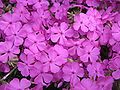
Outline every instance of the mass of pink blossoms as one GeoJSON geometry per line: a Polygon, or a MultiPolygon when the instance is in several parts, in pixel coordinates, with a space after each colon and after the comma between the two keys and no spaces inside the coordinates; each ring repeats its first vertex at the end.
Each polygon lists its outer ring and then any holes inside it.
{"type": "Polygon", "coordinates": [[[120,79],[120,0],[8,0],[7,4],[5,4],[4,0],[0,0],[0,73],[4,73],[4,75],[8,77],[0,77],[0,90],[113,90],[113,85],[115,81],[120,79]],[[20,77],[14,77],[8,81],[6,80],[10,75],[14,69],[15,67],[20,73],[20,77]],[[60,89],[45,89],[53,83],[55,87],[60,89]],[[11,9],[8,11],[4,11],[10,8],[11,5],[11,9]]]}

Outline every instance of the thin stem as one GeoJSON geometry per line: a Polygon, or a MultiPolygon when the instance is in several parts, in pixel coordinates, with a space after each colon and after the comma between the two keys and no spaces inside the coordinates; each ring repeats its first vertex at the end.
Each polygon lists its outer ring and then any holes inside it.
{"type": "Polygon", "coordinates": [[[1,83],[2,81],[6,80],[7,77],[12,74],[17,67],[14,67],[12,70],[1,79],[0,80],[1,83]]]}

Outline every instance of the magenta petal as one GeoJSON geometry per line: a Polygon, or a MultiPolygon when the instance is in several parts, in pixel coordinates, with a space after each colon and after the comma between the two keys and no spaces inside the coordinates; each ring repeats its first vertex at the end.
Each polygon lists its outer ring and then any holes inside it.
{"type": "Polygon", "coordinates": [[[60,34],[53,34],[55,35],[51,35],[51,39],[53,42],[57,42],[59,40],[60,36],[60,34]]]}
{"type": "Polygon", "coordinates": [[[16,88],[16,89],[20,89],[20,84],[19,79],[15,78],[10,82],[10,85],[16,88]]]}
{"type": "Polygon", "coordinates": [[[39,74],[34,80],[34,81],[36,84],[43,83],[43,79],[41,74],[39,74]]]}
{"type": "Polygon", "coordinates": [[[80,56],[80,60],[84,62],[88,62],[88,56],[86,54],[82,56],[80,56]]]}
{"type": "Polygon", "coordinates": [[[37,44],[34,44],[29,47],[29,48],[32,52],[37,53],[38,53],[38,49],[36,45],[37,44]]]}
{"type": "Polygon", "coordinates": [[[120,70],[117,70],[112,73],[113,78],[118,79],[120,78],[120,70]]]}
{"type": "Polygon", "coordinates": [[[23,89],[27,88],[31,85],[30,81],[25,78],[23,78],[20,82],[20,87],[23,89]]]}
{"type": "Polygon", "coordinates": [[[37,46],[40,51],[44,50],[46,48],[46,44],[43,42],[42,44],[42,42],[37,45],[37,46]]]}
{"type": "Polygon", "coordinates": [[[28,76],[29,74],[29,70],[27,69],[29,69],[27,65],[23,63],[19,62],[18,65],[18,70],[22,72],[20,73],[24,76],[28,76]]]}
{"type": "Polygon", "coordinates": [[[57,53],[53,50],[50,50],[48,53],[50,60],[51,58],[54,62],[56,57],[57,57],[57,53]]]}
{"type": "Polygon", "coordinates": [[[93,82],[91,81],[93,80],[87,79],[82,79],[82,81],[81,82],[84,87],[89,88],[91,87],[93,82]]]}
{"type": "Polygon", "coordinates": [[[72,37],[74,35],[74,31],[72,29],[68,29],[67,31],[66,29],[65,36],[68,37],[72,37]]]}
{"type": "Polygon", "coordinates": [[[60,70],[60,67],[54,64],[50,64],[50,68],[51,72],[56,73],[60,70]]]}
{"type": "Polygon", "coordinates": [[[60,28],[63,33],[65,32],[66,29],[67,31],[68,25],[64,22],[63,21],[60,25],[60,28]]]}
{"type": "Polygon", "coordinates": [[[6,63],[8,60],[8,54],[5,54],[0,56],[0,61],[4,63],[6,63]]]}
{"type": "Polygon", "coordinates": [[[70,78],[71,74],[64,74],[63,77],[64,81],[65,81],[69,82],[70,80],[70,78]]]}
{"type": "Polygon", "coordinates": [[[51,74],[44,73],[43,75],[43,79],[46,83],[50,83],[52,81],[53,77],[51,74]]]}
{"type": "Polygon", "coordinates": [[[68,50],[69,54],[71,55],[75,55],[77,51],[76,47],[74,46],[69,49],[68,50]]]}
{"type": "Polygon", "coordinates": [[[14,45],[15,44],[17,46],[21,45],[23,42],[23,38],[19,37],[15,37],[14,45]]]}
{"type": "Polygon", "coordinates": [[[64,57],[67,57],[68,55],[68,51],[67,50],[62,47],[64,46],[56,45],[54,47],[58,54],[64,57]]]}
{"type": "Polygon", "coordinates": [[[61,66],[61,65],[66,63],[67,61],[67,59],[60,56],[57,56],[55,59],[55,64],[61,66]]]}
{"type": "Polygon", "coordinates": [[[49,63],[45,63],[44,65],[43,63],[43,70],[44,72],[48,72],[50,68],[50,64],[49,63]]]}
{"type": "Polygon", "coordinates": [[[11,52],[15,54],[19,54],[20,52],[20,51],[19,47],[13,47],[11,51],[11,52]]]}

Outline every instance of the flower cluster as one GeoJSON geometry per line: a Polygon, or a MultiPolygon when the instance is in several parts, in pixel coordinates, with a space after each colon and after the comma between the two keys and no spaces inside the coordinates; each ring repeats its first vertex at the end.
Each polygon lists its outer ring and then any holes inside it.
{"type": "Polygon", "coordinates": [[[113,85],[114,81],[120,79],[120,6],[120,1],[114,0],[6,0],[0,0],[0,72],[9,77],[12,72],[17,69],[20,73],[20,77],[14,77],[10,80],[6,80],[7,78],[0,76],[0,83],[0,90],[43,90],[48,87],[52,84],[57,88],[61,88],[61,90],[112,90],[113,85]],[[3,81],[8,81],[4,85],[3,81]]]}

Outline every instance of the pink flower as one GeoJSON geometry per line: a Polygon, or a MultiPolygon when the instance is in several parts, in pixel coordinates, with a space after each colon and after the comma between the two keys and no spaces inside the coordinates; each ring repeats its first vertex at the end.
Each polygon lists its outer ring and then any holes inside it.
{"type": "Polygon", "coordinates": [[[108,21],[111,21],[109,22],[113,21],[118,14],[118,12],[113,12],[113,10],[112,12],[113,8],[114,7],[110,6],[105,10],[103,10],[101,11],[102,15],[102,22],[105,23],[108,21]]]}
{"type": "Polygon", "coordinates": [[[40,33],[36,34],[37,33],[30,33],[29,35],[28,33],[27,39],[26,37],[25,44],[24,45],[30,49],[33,53],[39,53],[37,52],[41,51],[45,50],[46,46],[45,39],[44,35],[40,33]]]}
{"type": "Polygon", "coordinates": [[[66,58],[68,57],[68,53],[67,49],[66,49],[61,45],[56,44],[54,47],[54,49],[57,53],[58,55],[63,57],[66,58]]]}
{"type": "Polygon", "coordinates": [[[58,39],[60,44],[64,44],[65,42],[66,40],[67,42],[67,37],[72,37],[73,33],[74,32],[70,29],[68,27],[67,23],[63,22],[59,25],[61,26],[59,27],[55,25],[50,29],[51,31],[51,36],[50,37],[53,42],[58,42],[58,39]]]}
{"type": "Polygon", "coordinates": [[[52,74],[44,72],[43,67],[43,65],[39,62],[37,62],[31,67],[30,74],[32,77],[35,77],[34,82],[37,84],[47,85],[48,84],[52,81],[53,77],[52,74]]]}
{"type": "Polygon", "coordinates": [[[74,90],[100,90],[98,84],[97,86],[96,82],[88,78],[83,78],[80,83],[79,81],[74,87],[74,90]]]}
{"type": "Polygon", "coordinates": [[[67,5],[61,4],[58,2],[54,2],[53,7],[50,9],[52,13],[55,13],[55,17],[56,19],[60,19],[60,20],[67,15],[67,7],[68,9],[67,5]]]}
{"type": "Polygon", "coordinates": [[[88,32],[89,31],[89,27],[88,26],[89,22],[88,15],[84,14],[85,13],[81,13],[77,15],[74,17],[75,24],[74,22],[73,27],[75,30],[79,30],[79,29],[83,31],[84,32],[88,32]]]}
{"type": "Polygon", "coordinates": [[[80,57],[80,60],[84,62],[88,62],[90,59],[91,62],[95,62],[97,60],[100,53],[99,48],[96,47],[89,43],[85,44],[87,45],[83,45],[83,48],[79,47],[78,46],[77,53],[80,57]]]}
{"type": "Polygon", "coordinates": [[[116,70],[120,68],[120,64],[119,66],[120,62],[120,59],[119,61],[120,57],[119,55],[114,57],[110,60],[109,64],[109,68],[112,70],[116,70]]]}
{"type": "Polygon", "coordinates": [[[96,46],[99,46],[99,41],[98,40],[100,37],[97,31],[93,31],[95,32],[89,32],[87,33],[87,37],[92,44],[96,46]]]}
{"type": "Polygon", "coordinates": [[[18,56],[16,55],[20,53],[19,47],[15,46],[14,46],[12,42],[2,42],[4,43],[0,43],[0,50],[1,48],[0,53],[0,61],[4,63],[5,63],[9,60],[11,60],[15,57],[18,56]]]}
{"type": "Polygon", "coordinates": [[[86,0],[86,4],[89,6],[98,7],[99,5],[100,4],[96,1],[98,0],[86,0]]]}
{"type": "Polygon", "coordinates": [[[84,73],[84,71],[77,62],[71,62],[73,63],[68,63],[64,66],[62,70],[63,70],[63,77],[64,81],[66,81],[72,83],[74,86],[80,79],[78,78],[83,77],[84,73]]]}
{"type": "Polygon", "coordinates": [[[120,50],[119,45],[120,47],[120,42],[116,42],[112,47],[112,50],[118,53],[119,53],[120,50]]]}
{"type": "Polygon", "coordinates": [[[6,14],[2,15],[2,18],[0,20],[0,28],[2,31],[3,29],[5,33],[8,31],[12,30],[12,26],[17,22],[18,22],[19,19],[17,15],[8,13],[4,13],[6,14]]]}
{"type": "Polygon", "coordinates": [[[8,31],[9,32],[6,32],[7,37],[5,38],[8,40],[14,42],[14,45],[18,46],[23,44],[23,40],[26,36],[26,32],[22,29],[20,28],[22,28],[22,24],[19,22],[20,23],[16,23],[13,25],[13,29],[8,31]]]}
{"type": "Polygon", "coordinates": [[[93,77],[95,79],[97,77],[102,77],[100,76],[104,77],[104,73],[103,69],[102,64],[101,64],[97,62],[90,64],[87,66],[87,69],[89,73],[89,77],[93,77]]]}
{"type": "MultiPolygon", "coordinates": [[[[105,76],[107,77],[100,77],[98,78],[96,83],[97,83],[98,86],[99,84],[99,90],[111,90],[113,86],[114,79],[110,76],[105,76]]],[[[97,90],[98,90],[98,89],[97,88],[97,90]]]]}
{"type": "Polygon", "coordinates": [[[114,23],[112,27],[112,35],[115,40],[120,41],[120,37],[119,39],[120,33],[120,22],[116,23],[114,23]]]}
{"type": "Polygon", "coordinates": [[[91,8],[89,8],[86,14],[88,15],[89,22],[88,27],[90,31],[96,31],[98,28],[98,30],[101,29],[101,25],[104,23],[101,21],[101,14],[98,10],[91,8]]]}
{"type": "Polygon", "coordinates": [[[120,62],[120,59],[119,61],[120,57],[120,56],[115,56],[117,57],[112,58],[110,62],[109,63],[109,68],[112,70],[114,70],[112,74],[113,78],[115,79],[119,79],[120,77],[120,64],[119,66],[120,62]]]}
{"type": "Polygon", "coordinates": [[[76,41],[72,41],[73,44],[71,46],[68,50],[69,54],[72,55],[76,55],[77,53],[77,49],[79,49],[79,47],[82,47],[82,43],[84,42],[84,39],[79,39],[79,42],[78,40],[76,41]]]}
{"type": "Polygon", "coordinates": [[[120,70],[118,69],[112,73],[113,78],[116,79],[120,79],[120,70]]]}
{"type": "Polygon", "coordinates": [[[102,30],[99,31],[99,37],[100,35],[99,41],[101,45],[103,45],[107,44],[110,38],[112,37],[111,32],[109,27],[105,26],[102,30]]]}
{"type": "Polygon", "coordinates": [[[20,20],[25,23],[29,22],[27,21],[30,20],[30,14],[26,8],[21,4],[17,4],[16,8],[14,10],[14,14],[18,16],[19,16],[19,20],[20,20]]]}
{"type": "Polygon", "coordinates": [[[30,69],[32,65],[35,61],[35,59],[32,54],[27,54],[27,55],[23,53],[20,55],[20,59],[24,62],[18,62],[17,67],[18,65],[18,70],[20,71],[23,76],[27,76],[30,75],[30,69]]]}
{"type": "Polygon", "coordinates": [[[30,68],[26,63],[18,62],[17,66],[19,71],[20,71],[23,76],[28,76],[29,74],[29,70],[30,68]]]}
{"type": "Polygon", "coordinates": [[[10,82],[9,86],[9,90],[26,90],[30,87],[31,83],[30,81],[25,78],[23,78],[20,80],[16,78],[15,78],[10,82]]]}
{"type": "Polygon", "coordinates": [[[51,71],[53,73],[57,73],[60,69],[61,65],[67,62],[67,59],[61,55],[58,56],[56,51],[55,51],[52,49],[51,48],[48,52],[48,55],[44,53],[41,55],[41,62],[42,62],[44,67],[43,68],[44,71],[46,72],[51,71]]]}

